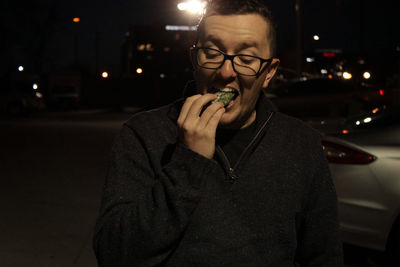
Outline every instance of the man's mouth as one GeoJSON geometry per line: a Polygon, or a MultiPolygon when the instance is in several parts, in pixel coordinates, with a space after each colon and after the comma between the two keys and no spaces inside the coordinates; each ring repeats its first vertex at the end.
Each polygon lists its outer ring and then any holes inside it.
{"type": "Polygon", "coordinates": [[[236,99],[239,94],[240,93],[236,90],[231,88],[224,88],[220,89],[212,88],[211,92],[217,95],[217,99],[213,101],[211,103],[220,102],[224,104],[224,107],[227,107],[232,101],[236,99]]]}

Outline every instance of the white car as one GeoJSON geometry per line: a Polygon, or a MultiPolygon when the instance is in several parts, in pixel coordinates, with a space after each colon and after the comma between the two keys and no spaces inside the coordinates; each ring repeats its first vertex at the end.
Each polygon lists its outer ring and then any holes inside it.
{"type": "Polygon", "coordinates": [[[380,251],[386,251],[390,262],[394,266],[400,266],[400,107],[393,107],[380,110],[376,109],[370,114],[348,120],[342,127],[338,136],[324,136],[323,144],[337,191],[339,204],[339,217],[343,242],[380,251]]]}

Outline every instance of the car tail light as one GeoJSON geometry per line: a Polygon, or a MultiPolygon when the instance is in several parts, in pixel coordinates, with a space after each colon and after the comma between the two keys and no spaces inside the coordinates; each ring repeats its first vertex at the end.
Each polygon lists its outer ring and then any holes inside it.
{"type": "Polygon", "coordinates": [[[378,91],[380,96],[383,96],[385,93],[383,89],[379,89],[379,91],[378,91]]]}
{"type": "Polygon", "coordinates": [[[376,157],[363,151],[357,150],[343,145],[328,141],[324,140],[322,142],[323,149],[327,158],[328,162],[332,163],[351,164],[368,164],[376,160],[376,157]]]}

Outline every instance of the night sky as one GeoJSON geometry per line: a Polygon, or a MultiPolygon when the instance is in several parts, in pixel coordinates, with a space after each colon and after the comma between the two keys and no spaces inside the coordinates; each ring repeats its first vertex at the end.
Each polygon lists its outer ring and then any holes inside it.
{"type": "MultiPolygon", "coordinates": [[[[77,16],[81,18],[79,25],[79,62],[93,70],[95,63],[95,41],[97,36],[99,48],[99,65],[101,69],[110,69],[118,72],[119,64],[119,46],[129,25],[158,23],[173,24],[183,23],[187,19],[176,8],[177,0],[159,0],[155,1],[135,0],[115,0],[111,1],[99,0],[56,0],[38,0],[24,1],[3,0],[0,5],[1,25],[0,23],[1,52],[3,60],[0,71],[4,72],[12,66],[29,62],[40,62],[42,71],[60,69],[73,62],[74,26],[71,18],[77,16]]],[[[398,11],[400,11],[398,1],[354,0],[302,0],[302,29],[303,47],[306,52],[318,46],[325,48],[339,48],[348,53],[360,53],[376,57],[389,56],[399,48],[400,42],[398,27],[398,11]],[[314,34],[320,35],[321,39],[317,44],[311,39],[314,34]]],[[[296,24],[294,4],[296,0],[264,0],[270,6],[278,25],[278,53],[282,53],[295,46],[295,35],[296,24]]],[[[36,67],[32,64],[31,68],[36,67]]]]}

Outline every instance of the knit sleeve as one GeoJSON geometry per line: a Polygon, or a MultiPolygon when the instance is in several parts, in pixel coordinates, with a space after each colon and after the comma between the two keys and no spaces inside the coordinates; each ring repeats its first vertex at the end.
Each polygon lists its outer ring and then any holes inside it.
{"type": "Polygon", "coordinates": [[[114,143],[109,169],[103,194],[100,215],[97,221],[94,237],[94,249],[100,266],[154,266],[162,263],[176,247],[180,240],[191,215],[200,199],[202,186],[209,173],[216,167],[216,163],[212,160],[207,159],[181,145],[175,145],[169,161],[160,170],[153,167],[148,155],[148,151],[140,137],[130,128],[125,125],[114,143]]]}
{"type": "Polygon", "coordinates": [[[327,161],[319,141],[314,147],[313,159],[313,176],[308,190],[308,194],[298,233],[298,246],[296,258],[300,266],[343,266],[343,258],[342,245],[340,239],[338,219],[338,214],[337,197],[327,161]]]}

